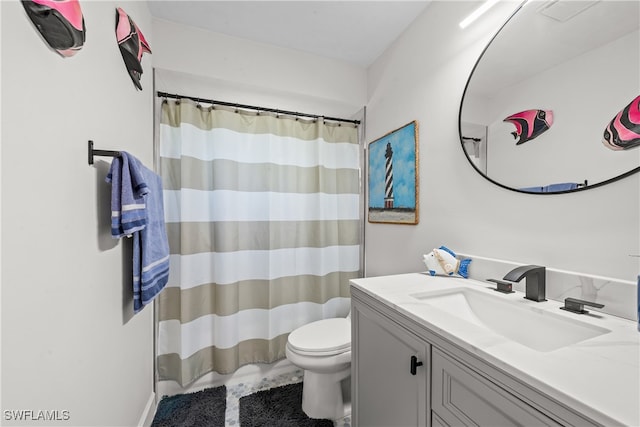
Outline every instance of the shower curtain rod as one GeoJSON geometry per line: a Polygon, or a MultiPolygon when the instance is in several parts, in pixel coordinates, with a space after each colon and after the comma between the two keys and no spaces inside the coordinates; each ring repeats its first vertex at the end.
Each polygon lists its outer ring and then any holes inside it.
{"type": "Polygon", "coordinates": [[[156,96],[161,98],[184,99],[189,99],[198,103],[201,102],[215,105],[219,105],[252,110],[261,111],[294,116],[300,117],[319,118],[330,121],[350,123],[357,125],[361,124],[359,120],[353,120],[316,115],[312,114],[308,114],[277,109],[266,108],[227,102],[213,100],[195,97],[167,93],[158,91],[156,96]]]}

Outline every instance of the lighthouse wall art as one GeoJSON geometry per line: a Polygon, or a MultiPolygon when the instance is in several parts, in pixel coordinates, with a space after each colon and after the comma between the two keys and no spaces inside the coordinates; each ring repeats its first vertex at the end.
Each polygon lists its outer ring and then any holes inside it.
{"type": "Polygon", "coordinates": [[[406,125],[387,134],[369,144],[368,149],[368,222],[377,223],[417,224],[419,220],[418,207],[418,121],[412,121],[406,125]]]}

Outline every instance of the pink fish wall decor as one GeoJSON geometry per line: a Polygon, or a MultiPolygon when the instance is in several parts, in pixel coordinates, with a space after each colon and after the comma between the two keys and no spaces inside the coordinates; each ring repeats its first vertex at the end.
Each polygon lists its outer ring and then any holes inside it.
{"type": "Polygon", "coordinates": [[[86,36],[86,29],[83,14],[78,0],[21,0],[22,4],[28,16],[41,35],[48,45],[60,55],[64,57],[69,57],[74,55],[83,47],[86,36]]]}
{"type": "Polygon", "coordinates": [[[609,123],[605,129],[602,141],[605,146],[610,149],[615,151],[626,150],[640,146],[640,96],[638,96],[619,112],[616,115],[609,123]]]}
{"type": "Polygon", "coordinates": [[[117,42],[127,70],[133,82],[137,89],[142,90],[140,79],[143,72],[141,61],[144,53],[152,53],[149,45],[141,31],[135,23],[122,8],[116,8],[116,32],[117,42]]]}
{"type": "Polygon", "coordinates": [[[517,130],[511,133],[515,139],[517,139],[516,145],[520,145],[537,137],[549,129],[553,123],[553,112],[550,110],[530,109],[506,117],[503,121],[513,123],[517,130]]]}

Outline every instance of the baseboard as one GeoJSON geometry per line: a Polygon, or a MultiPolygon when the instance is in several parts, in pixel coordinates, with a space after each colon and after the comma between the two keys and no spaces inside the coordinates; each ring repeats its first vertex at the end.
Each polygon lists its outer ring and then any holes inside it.
{"type": "Polygon", "coordinates": [[[152,392],[147,403],[143,412],[137,424],[138,426],[145,427],[150,427],[153,421],[155,415],[156,409],[156,404],[155,393],[152,392]]]}

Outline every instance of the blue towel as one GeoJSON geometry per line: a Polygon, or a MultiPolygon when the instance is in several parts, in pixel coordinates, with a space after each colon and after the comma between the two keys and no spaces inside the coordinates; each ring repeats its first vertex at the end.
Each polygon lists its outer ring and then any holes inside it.
{"type": "Polygon", "coordinates": [[[143,165],[137,158],[125,152],[121,152],[121,158],[114,158],[106,181],[112,183],[112,237],[117,238],[127,235],[133,236],[133,282],[134,312],[138,312],[146,305],[150,303],[164,287],[168,281],[169,273],[169,249],[165,226],[161,178],[143,165]]]}
{"type": "Polygon", "coordinates": [[[569,183],[558,183],[549,185],[545,187],[544,188],[544,192],[555,192],[572,190],[577,188],[579,184],[575,183],[567,182],[569,183]]]}
{"type": "Polygon", "coordinates": [[[578,187],[578,183],[556,183],[558,184],[553,184],[541,187],[541,186],[522,188],[519,189],[522,191],[529,192],[542,193],[555,192],[572,190],[578,187]]]}
{"type": "Polygon", "coordinates": [[[140,300],[136,310],[136,278],[134,274],[134,310],[139,311],[145,305],[149,304],[168,282],[169,274],[169,248],[164,219],[162,184],[161,178],[152,171],[142,166],[149,192],[146,198],[147,204],[147,225],[139,233],[140,245],[140,254],[137,258],[134,249],[134,272],[136,267],[136,257],[139,261],[140,274],[139,279],[140,300]]]}
{"type": "Polygon", "coordinates": [[[105,180],[112,184],[111,205],[111,233],[113,238],[119,238],[126,235],[130,236],[135,232],[144,228],[146,224],[146,216],[144,196],[148,194],[148,189],[139,166],[139,160],[125,152],[119,157],[115,157],[112,162],[110,170],[105,180]]]}

